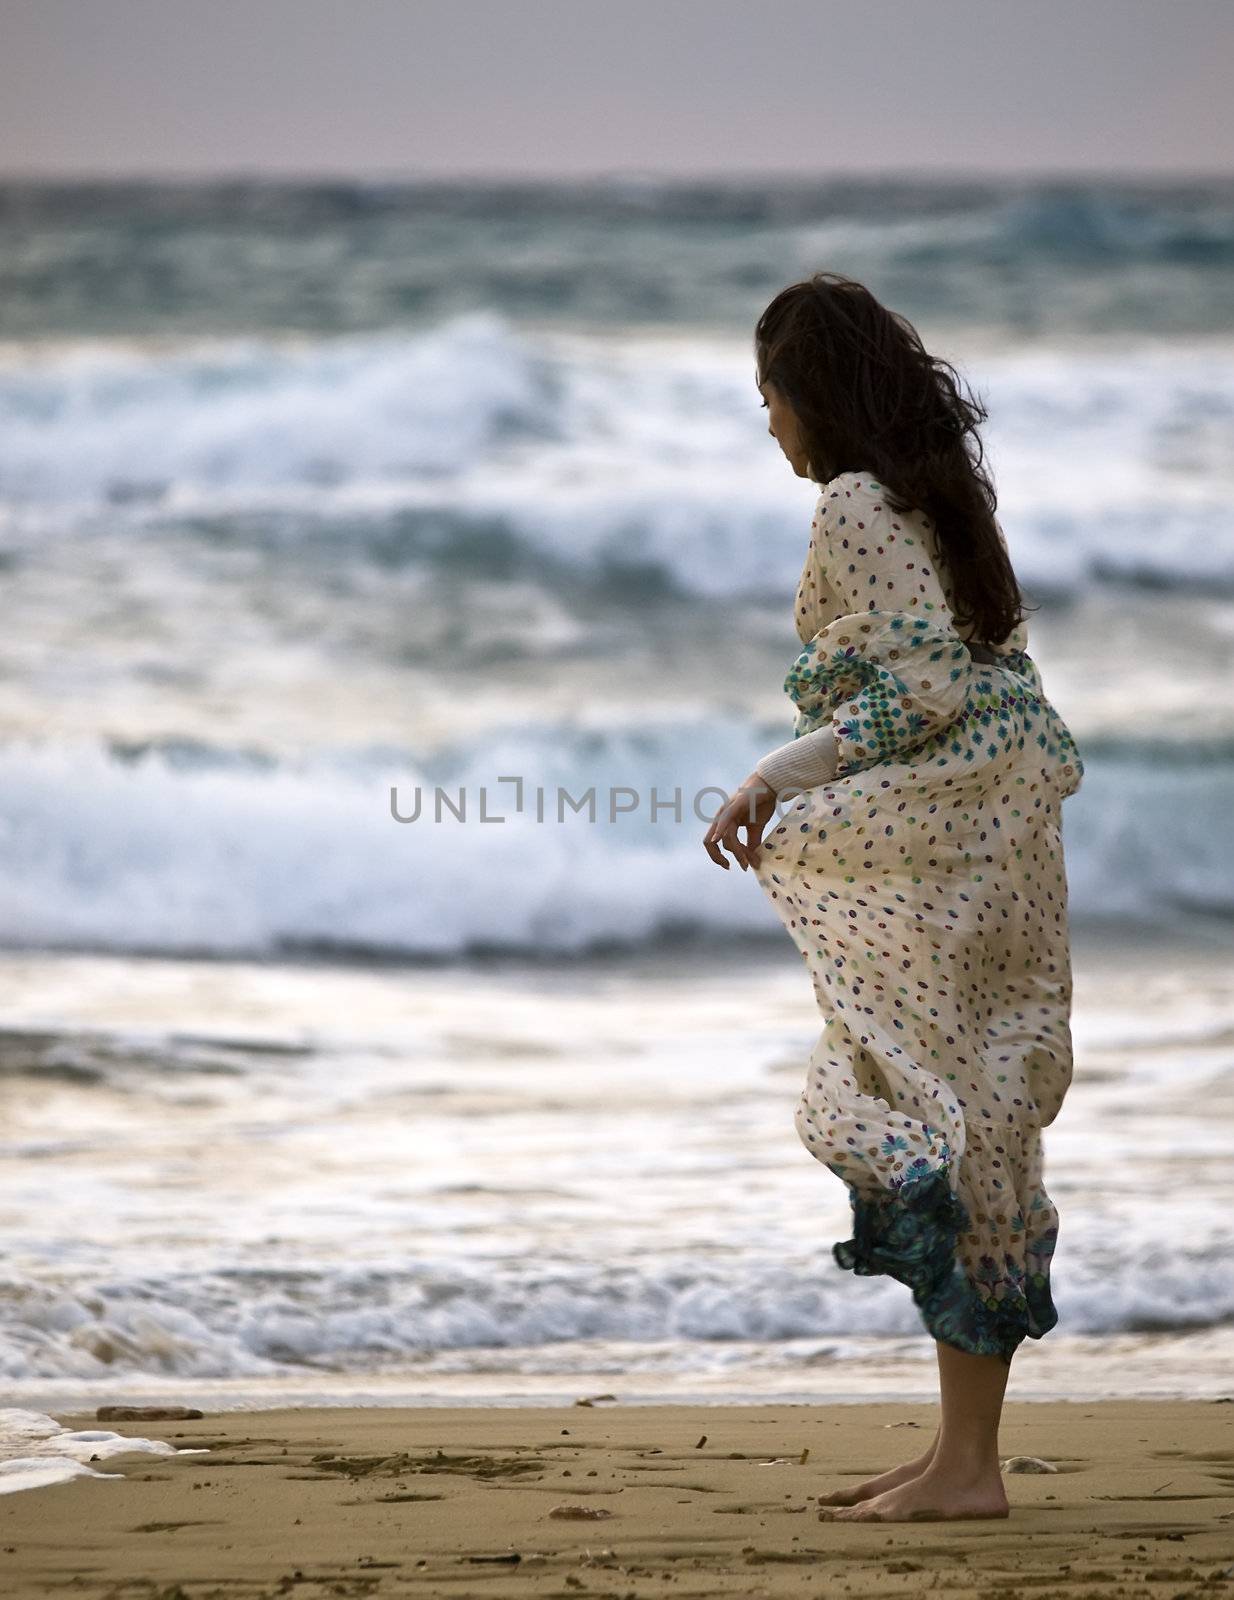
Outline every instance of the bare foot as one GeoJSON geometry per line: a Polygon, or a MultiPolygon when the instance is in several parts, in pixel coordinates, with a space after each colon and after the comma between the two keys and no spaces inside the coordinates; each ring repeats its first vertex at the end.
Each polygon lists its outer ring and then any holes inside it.
{"type": "Polygon", "coordinates": [[[839,1489],[817,1497],[818,1503],[825,1506],[850,1506],[873,1497],[918,1477],[933,1461],[938,1439],[937,1435],[928,1450],[921,1456],[862,1482],[856,1486],[839,1489]]]}
{"type": "Polygon", "coordinates": [[[960,1479],[931,1467],[918,1476],[853,1506],[819,1511],[820,1520],[851,1520],[898,1521],[1006,1518],[1010,1510],[1003,1486],[1001,1475],[996,1469],[977,1479],[960,1479]]]}

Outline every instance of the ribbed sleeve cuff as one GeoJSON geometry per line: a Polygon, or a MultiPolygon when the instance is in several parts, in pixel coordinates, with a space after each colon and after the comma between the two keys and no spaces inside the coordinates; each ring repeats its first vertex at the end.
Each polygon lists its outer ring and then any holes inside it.
{"type": "Polygon", "coordinates": [[[834,779],[838,763],[838,751],[834,735],[830,728],[822,728],[788,742],[763,756],[756,764],[755,770],[778,795],[789,789],[805,790],[834,779]]]}

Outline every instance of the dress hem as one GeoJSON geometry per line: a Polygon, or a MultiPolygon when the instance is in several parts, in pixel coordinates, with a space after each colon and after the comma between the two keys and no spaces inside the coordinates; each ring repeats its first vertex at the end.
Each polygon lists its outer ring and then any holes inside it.
{"type": "Polygon", "coordinates": [[[966,1206],[951,1188],[947,1165],[913,1175],[878,1198],[871,1198],[849,1185],[854,1237],[832,1245],[833,1257],[842,1268],[864,1276],[887,1275],[907,1285],[928,1331],[937,1340],[976,1355],[996,1355],[1008,1363],[1025,1337],[1040,1338],[1059,1320],[1051,1298],[1047,1271],[1027,1275],[1024,1289],[1012,1288],[1000,1298],[983,1291],[968,1280],[956,1256],[957,1239],[972,1226],[966,1206]]]}

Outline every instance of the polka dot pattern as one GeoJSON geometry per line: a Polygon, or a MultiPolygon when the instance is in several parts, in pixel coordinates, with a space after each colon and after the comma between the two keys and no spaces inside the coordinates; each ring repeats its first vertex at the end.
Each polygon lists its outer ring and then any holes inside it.
{"type": "Polygon", "coordinates": [[[1021,624],[992,666],[975,663],[955,628],[950,584],[924,513],[892,513],[878,481],[861,472],[838,475],[821,492],[795,609],[803,650],[785,677],[798,735],[830,725],[841,756],[836,778],[794,799],[765,838],[756,875],[805,961],[823,1020],[794,1119],[805,1148],[849,1186],[854,1237],[832,1247],[838,1264],[859,1274],[887,1274],[906,1284],[931,1335],[960,1349],[1009,1359],[1024,1336],[1039,1338],[1057,1323],[1049,1282],[1059,1216],[1043,1184],[1042,1130],[1056,1117],[1071,1077],[1071,975],[1060,803],[1079,787],[1084,767],[1071,734],[1045,695],[1021,624]]]}

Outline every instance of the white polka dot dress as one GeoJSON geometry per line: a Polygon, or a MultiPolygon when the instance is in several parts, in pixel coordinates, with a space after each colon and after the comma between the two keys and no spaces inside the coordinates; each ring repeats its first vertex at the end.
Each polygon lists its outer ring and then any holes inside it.
{"type": "Polygon", "coordinates": [[[957,633],[930,521],[922,512],[892,512],[879,481],[848,471],[822,486],[796,605],[796,625],[804,647],[784,682],[796,709],[795,736],[829,725],[840,750],[837,776],[786,804],[766,833],[756,874],[805,961],[824,1022],[795,1116],[802,1142],[849,1187],[853,1237],[832,1247],[838,1264],[861,1275],[886,1274],[906,1284],[929,1332],[943,1343],[1009,1361],[1024,1336],[1039,1338],[1057,1322],[1049,1281],[1059,1216],[1043,1185],[1042,1130],[1056,1117],[1071,1077],[1071,977],[1060,802],[1079,787],[1084,770],[1074,739],[1045,695],[1021,625],[991,666],[976,662],[957,633]]]}

